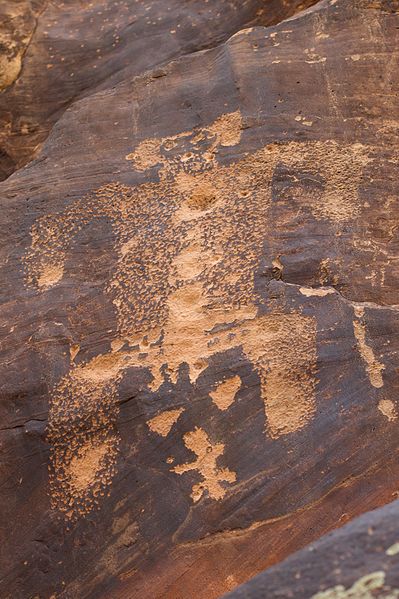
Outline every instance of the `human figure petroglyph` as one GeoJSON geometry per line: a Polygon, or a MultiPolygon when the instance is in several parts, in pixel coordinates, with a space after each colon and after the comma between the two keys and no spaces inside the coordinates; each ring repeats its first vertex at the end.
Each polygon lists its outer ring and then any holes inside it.
{"type": "Polygon", "coordinates": [[[193,486],[191,496],[194,502],[198,501],[206,491],[211,498],[218,500],[223,498],[225,494],[225,490],[221,483],[234,483],[236,480],[236,474],[226,468],[221,468],[217,465],[219,457],[223,455],[224,449],[224,445],[221,443],[212,444],[205,431],[201,428],[197,428],[184,435],[184,442],[187,448],[191,450],[197,457],[193,462],[176,466],[173,468],[173,472],[181,475],[187,472],[194,471],[198,471],[202,481],[193,486]]]}
{"type": "Polygon", "coordinates": [[[85,513],[91,509],[112,478],[117,454],[118,438],[116,430],[118,384],[127,368],[134,366],[150,369],[153,377],[151,389],[156,392],[167,378],[176,383],[182,363],[187,363],[192,384],[206,368],[212,355],[238,346],[259,375],[268,433],[272,438],[291,433],[305,426],[315,412],[316,325],[314,318],[293,312],[258,315],[259,298],[254,286],[254,274],[268,226],[272,176],[279,163],[311,172],[324,172],[325,180],[317,198],[304,199],[305,206],[318,218],[328,218],[340,222],[353,218],[358,212],[357,190],[363,169],[368,160],[367,148],[359,145],[340,145],[335,142],[293,142],[269,145],[224,166],[217,159],[222,147],[238,145],[241,134],[241,118],[238,112],[221,117],[208,127],[182,133],[169,138],[144,140],[127,158],[137,170],[149,170],[159,181],[132,187],[112,183],[73,203],[61,213],[42,217],[32,226],[32,246],[26,258],[27,282],[43,291],[59,282],[63,276],[66,256],[76,234],[95,219],[106,217],[112,226],[118,260],[105,290],[115,306],[118,325],[111,352],[72,367],[53,390],[49,419],[49,439],[52,449],[52,472],[51,479],[53,506],[64,511],[85,513]],[[76,468],[96,468],[93,477],[80,472],[80,480],[88,481],[87,490],[76,484],[76,476],[71,473],[71,463],[76,468]]]}

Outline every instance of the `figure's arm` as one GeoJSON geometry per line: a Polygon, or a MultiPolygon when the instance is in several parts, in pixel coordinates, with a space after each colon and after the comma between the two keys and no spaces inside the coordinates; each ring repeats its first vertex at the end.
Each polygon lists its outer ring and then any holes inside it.
{"type": "Polygon", "coordinates": [[[93,200],[86,201],[80,200],[75,202],[63,212],[47,215],[40,218],[34,223],[31,229],[31,246],[24,260],[27,273],[27,280],[28,284],[43,290],[55,285],[63,276],[66,253],[74,236],[93,218],[93,210],[88,209],[87,204],[93,205],[93,200]]]}

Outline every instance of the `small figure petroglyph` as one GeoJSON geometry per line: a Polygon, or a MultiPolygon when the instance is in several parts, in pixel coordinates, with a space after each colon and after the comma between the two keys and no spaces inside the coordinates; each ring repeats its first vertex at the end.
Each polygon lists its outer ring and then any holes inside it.
{"type": "Polygon", "coordinates": [[[184,435],[184,442],[187,448],[196,454],[197,458],[194,462],[176,466],[172,470],[179,475],[192,471],[197,471],[203,480],[193,486],[191,496],[194,502],[200,500],[206,490],[209,497],[216,500],[221,500],[227,491],[221,483],[234,483],[236,479],[235,473],[226,468],[219,468],[217,465],[218,458],[223,455],[224,449],[224,445],[221,443],[212,444],[204,430],[200,428],[196,428],[195,430],[184,435]]]}

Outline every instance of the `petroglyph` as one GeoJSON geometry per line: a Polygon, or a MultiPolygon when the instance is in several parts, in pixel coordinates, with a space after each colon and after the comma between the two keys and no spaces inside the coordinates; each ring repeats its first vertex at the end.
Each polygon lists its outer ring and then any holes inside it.
{"type": "Polygon", "coordinates": [[[151,431],[155,432],[164,437],[168,435],[173,426],[177,421],[180,416],[185,410],[182,408],[177,408],[179,409],[167,410],[156,416],[148,421],[147,424],[151,431]]]}
{"type": "MultiPolygon", "coordinates": [[[[307,424],[315,412],[316,323],[314,318],[290,311],[258,315],[259,296],[255,289],[254,278],[265,237],[271,225],[269,221],[273,176],[279,164],[289,171],[320,174],[322,178],[316,191],[309,194],[299,185],[298,209],[311,211],[315,218],[327,218],[339,223],[355,217],[359,209],[357,191],[369,150],[360,144],[344,145],[333,142],[292,142],[269,145],[224,166],[216,159],[223,148],[238,144],[242,134],[241,114],[236,112],[222,116],[208,126],[165,138],[143,140],[127,158],[136,170],[150,172],[158,181],[132,187],[111,183],[72,203],[63,212],[40,217],[31,228],[32,245],[25,259],[27,283],[43,291],[62,282],[66,258],[79,231],[97,219],[106,219],[113,231],[117,259],[105,290],[115,306],[117,326],[111,352],[96,357],[84,365],[75,365],[53,390],[50,411],[49,432],[52,460],[50,481],[53,506],[69,514],[83,514],[90,510],[111,480],[116,466],[118,439],[115,427],[118,414],[116,399],[118,384],[126,369],[133,366],[149,369],[153,377],[150,387],[155,392],[167,380],[176,383],[182,365],[187,363],[190,379],[193,385],[216,353],[237,347],[251,363],[259,376],[261,397],[265,407],[267,434],[274,437],[295,432],[307,424]],[[93,456],[91,474],[78,479],[71,473],[89,454],[88,443],[93,456]]],[[[167,435],[170,429],[162,426],[157,432],[167,435]]],[[[157,417],[150,422],[157,429],[157,417]]]]}
{"type": "Polygon", "coordinates": [[[37,282],[39,288],[42,289],[48,288],[54,285],[63,278],[63,266],[59,264],[50,265],[52,264],[47,264],[38,277],[37,282]]]}
{"type": "Polygon", "coordinates": [[[212,444],[205,431],[200,428],[196,428],[195,430],[184,435],[184,442],[187,448],[191,450],[197,457],[196,461],[186,464],[176,466],[171,470],[179,475],[192,471],[197,471],[201,477],[201,482],[193,485],[191,496],[194,502],[199,501],[206,491],[211,499],[219,500],[224,497],[226,490],[222,483],[234,483],[236,480],[236,474],[226,468],[218,468],[217,461],[224,451],[224,445],[221,443],[212,444]]]}
{"type": "Polygon", "coordinates": [[[381,388],[383,385],[382,371],[386,368],[383,364],[379,362],[375,356],[372,348],[366,343],[366,328],[363,321],[364,313],[364,308],[355,308],[355,314],[357,318],[353,323],[354,332],[358,345],[359,351],[365,363],[370,383],[377,388],[381,388]]]}
{"type": "Polygon", "coordinates": [[[234,401],[236,393],[237,393],[241,386],[241,380],[239,376],[234,376],[224,381],[217,386],[215,390],[210,393],[211,398],[217,407],[221,410],[227,410],[231,406],[234,401]]]}
{"type": "Polygon", "coordinates": [[[117,384],[122,370],[123,356],[107,354],[95,358],[85,365],[74,367],[66,376],[62,378],[52,393],[49,415],[48,434],[51,462],[49,477],[52,507],[65,513],[68,518],[72,519],[90,512],[98,503],[112,480],[115,471],[119,440],[116,430],[116,423],[118,412],[116,397],[117,384]]]}
{"type": "Polygon", "coordinates": [[[394,404],[391,400],[385,399],[381,399],[378,405],[378,408],[383,415],[390,421],[395,421],[398,417],[396,409],[394,404]]]}
{"type": "Polygon", "coordinates": [[[91,486],[95,480],[97,474],[101,468],[101,463],[107,453],[107,446],[105,444],[96,446],[94,445],[79,449],[76,455],[74,455],[67,469],[70,481],[73,487],[79,492],[86,492],[87,488],[91,486]]]}
{"type": "Polygon", "coordinates": [[[242,121],[240,111],[223,115],[208,127],[193,131],[188,131],[172,136],[164,138],[155,138],[143,140],[134,151],[126,156],[126,160],[132,161],[136,170],[142,171],[158,165],[162,165],[160,173],[161,178],[170,178],[171,171],[180,171],[184,164],[186,172],[192,172],[198,169],[202,171],[203,163],[215,162],[215,154],[219,146],[232,146],[239,143],[241,136],[242,121]],[[176,155],[174,151],[183,142],[189,142],[192,150],[176,155]],[[200,151],[205,142],[207,142],[206,151],[200,151]]]}
{"type": "Polygon", "coordinates": [[[299,430],[311,419],[315,412],[316,362],[317,358],[316,347],[316,322],[314,318],[295,313],[287,314],[275,313],[258,318],[256,327],[247,329],[243,327],[242,342],[244,352],[252,362],[257,370],[261,381],[261,395],[264,403],[269,435],[275,438],[299,430]]]}

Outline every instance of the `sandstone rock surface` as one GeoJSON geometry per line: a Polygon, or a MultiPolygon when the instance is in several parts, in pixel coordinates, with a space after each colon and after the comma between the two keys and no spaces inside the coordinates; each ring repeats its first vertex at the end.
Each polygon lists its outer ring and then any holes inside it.
{"type": "Polygon", "coordinates": [[[37,155],[51,128],[70,104],[81,98],[124,81],[131,81],[134,76],[178,57],[217,45],[242,28],[254,25],[271,25],[316,2],[316,0],[242,0],[190,0],[183,3],[177,0],[97,0],[93,2],[78,0],[4,0],[0,9],[0,93],[0,158],[0,181],[37,155]]]}
{"type": "Polygon", "coordinates": [[[399,502],[396,501],[390,505],[368,513],[291,556],[281,564],[273,567],[226,596],[230,599],[273,599],[277,598],[314,599],[371,599],[375,597],[383,599],[397,599],[399,595],[399,553],[398,528],[399,502]]]}
{"type": "Polygon", "coordinates": [[[247,1],[70,2],[6,2],[6,12],[18,4],[23,25],[9,26],[1,60],[22,62],[3,78],[0,107],[2,229],[0,306],[1,480],[1,597],[214,599],[355,516],[394,500],[398,493],[399,210],[398,117],[399,6],[395,0],[247,1]]]}

